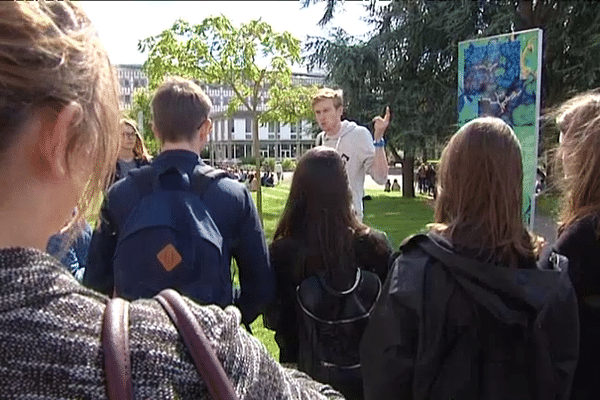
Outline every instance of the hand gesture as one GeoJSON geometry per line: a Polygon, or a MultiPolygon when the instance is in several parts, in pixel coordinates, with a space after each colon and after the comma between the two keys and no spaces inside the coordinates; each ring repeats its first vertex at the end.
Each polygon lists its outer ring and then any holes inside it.
{"type": "Polygon", "coordinates": [[[389,125],[391,117],[391,112],[389,106],[387,106],[386,111],[384,117],[377,116],[373,119],[374,127],[374,140],[378,140],[382,138],[389,125]]]}

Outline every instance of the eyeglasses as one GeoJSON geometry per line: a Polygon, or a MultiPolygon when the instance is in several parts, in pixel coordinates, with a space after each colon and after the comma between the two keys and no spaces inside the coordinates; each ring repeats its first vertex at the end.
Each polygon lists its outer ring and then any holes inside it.
{"type": "Polygon", "coordinates": [[[136,136],[135,132],[133,132],[123,131],[122,134],[124,138],[131,139],[135,138],[136,136]]]}

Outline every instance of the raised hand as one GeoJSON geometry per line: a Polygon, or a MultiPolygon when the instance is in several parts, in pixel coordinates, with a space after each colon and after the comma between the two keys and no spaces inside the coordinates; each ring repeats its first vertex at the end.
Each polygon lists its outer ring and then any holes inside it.
{"type": "Polygon", "coordinates": [[[387,106],[386,111],[384,117],[379,116],[373,117],[374,129],[374,140],[378,140],[382,138],[389,125],[391,118],[391,112],[389,106],[387,106]]]}

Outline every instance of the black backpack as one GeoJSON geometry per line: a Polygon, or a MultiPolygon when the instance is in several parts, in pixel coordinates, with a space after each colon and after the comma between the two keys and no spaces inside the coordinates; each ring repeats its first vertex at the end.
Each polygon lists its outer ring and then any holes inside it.
{"type": "Polygon", "coordinates": [[[558,382],[549,347],[546,333],[542,327],[547,309],[537,310],[507,293],[503,293],[501,299],[486,286],[486,281],[476,282],[468,274],[469,268],[506,268],[480,262],[449,252],[424,234],[412,240],[434,259],[425,278],[426,282],[424,307],[430,307],[424,313],[429,317],[422,322],[427,332],[427,325],[446,324],[441,337],[427,337],[421,339],[426,347],[427,359],[415,359],[415,368],[421,368],[418,373],[433,379],[415,382],[414,390],[421,394],[419,398],[464,400],[469,399],[512,399],[559,399],[558,382]],[[489,310],[503,309],[486,304],[500,301],[506,305],[502,319],[489,310]],[[428,295],[439,300],[428,301],[428,295]],[[485,295],[477,291],[491,291],[485,295]],[[449,264],[459,268],[448,268],[449,264]],[[452,326],[445,321],[453,321],[452,326]]]}
{"type": "Polygon", "coordinates": [[[329,383],[349,399],[362,398],[362,379],[360,367],[359,346],[365,329],[372,311],[381,291],[381,283],[376,274],[358,269],[356,279],[351,288],[342,292],[334,290],[326,282],[323,276],[312,276],[305,279],[297,288],[297,298],[299,321],[299,351],[298,368],[306,372],[318,381],[329,383]]]}
{"type": "Polygon", "coordinates": [[[223,239],[203,200],[203,196],[209,186],[227,174],[205,165],[197,165],[191,177],[175,167],[165,168],[147,166],[129,172],[140,193],[140,201],[132,210],[119,232],[113,262],[116,295],[129,299],[150,298],[166,288],[174,288],[198,302],[224,304],[231,303],[232,294],[229,261],[223,253],[223,239]]]}

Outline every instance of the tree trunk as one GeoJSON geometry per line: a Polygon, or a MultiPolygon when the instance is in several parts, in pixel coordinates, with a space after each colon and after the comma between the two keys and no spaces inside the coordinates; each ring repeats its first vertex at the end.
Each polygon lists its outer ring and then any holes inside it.
{"type": "Polygon", "coordinates": [[[414,181],[414,153],[412,150],[408,151],[405,150],[403,162],[402,167],[402,178],[403,186],[402,184],[403,197],[410,198],[415,198],[414,181]]]}
{"type": "Polygon", "coordinates": [[[256,200],[257,211],[258,211],[262,224],[264,225],[263,221],[262,204],[262,195],[261,172],[261,164],[260,147],[258,127],[258,114],[255,110],[253,113],[252,135],[253,137],[253,155],[255,159],[256,170],[255,175],[255,179],[258,179],[258,186],[256,200]]]}

